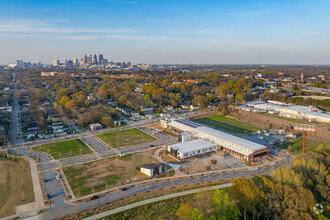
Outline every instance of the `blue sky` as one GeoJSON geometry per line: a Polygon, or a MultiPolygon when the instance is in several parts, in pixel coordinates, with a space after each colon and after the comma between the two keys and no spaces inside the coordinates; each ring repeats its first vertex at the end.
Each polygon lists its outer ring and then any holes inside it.
{"type": "Polygon", "coordinates": [[[0,64],[6,64],[19,59],[35,62],[39,61],[50,63],[53,59],[80,58],[85,54],[103,53],[108,60],[154,63],[164,63],[247,64],[258,64],[260,60],[259,55],[262,50],[262,64],[330,64],[330,0],[270,0],[266,1],[246,0],[139,0],[32,0],[0,0],[0,64]]]}

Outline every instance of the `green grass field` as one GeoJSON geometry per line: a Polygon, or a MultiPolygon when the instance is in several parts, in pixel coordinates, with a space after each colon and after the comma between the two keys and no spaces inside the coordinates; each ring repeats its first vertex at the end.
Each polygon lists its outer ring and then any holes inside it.
{"type": "Polygon", "coordinates": [[[0,218],[5,216],[9,216],[15,214],[15,207],[21,205],[33,202],[34,200],[34,194],[30,166],[28,162],[22,161],[18,162],[0,158],[0,218]]]}
{"type": "Polygon", "coordinates": [[[247,123],[241,122],[237,120],[223,116],[219,115],[213,115],[215,116],[204,117],[206,118],[195,119],[195,121],[204,124],[215,128],[221,130],[231,133],[236,134],[244,134],[254,132],[261,129],[257,127],[247,123]]]}
{"type": "MultiPolygon", "coordinates": [[[[302,153],[303,143],[303,137],[301,137],[288,142],[284,143],[278,147],[290,150],[292,152],[302,153]],[[290,146],[292,147],[289,147],[290,146]]],[[[318,150],[321,148],[326,144],[324,143],[319,141],[313,140],[306,138],[306,146],[305,151],[313,151],[318,150]]]]}
{"type": "Polygon", "coordinates": [[[131,128],[133,129],[129,129],[123,130],[107,133],[97,135],[99,138],[108,144],[112,147],[118,147],[125,146],[136,145],[150,141],[155,140],[155,138],[135,128],[131,128]]]}
{"type": "Polygon", "coordinates": [[[72,140],[64,141],[52,143],[45,144],[34,147],[33,150],[35,150],[45,152],[49,154],[55,159],[59,159],[77,156],[90,153],[93,152],[79,139],[74,139],[72,140]]]}

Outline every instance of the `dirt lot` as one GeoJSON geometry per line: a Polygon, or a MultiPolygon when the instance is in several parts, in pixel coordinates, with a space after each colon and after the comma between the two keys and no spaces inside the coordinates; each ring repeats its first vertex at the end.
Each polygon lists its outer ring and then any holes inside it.
{"type": "Polygon", "coordinates": [[[168,151],[164,150],[163,150],[159,152],[159,155],[162,160],[169,163],[177,164],[181,164],[185,163],[189,161],[195,160],[197,158],[189,158],[185,160],[179,161],[181,160],[176,159],[172,156],[168,154],[168,151]]]}
{"type": "MultiPolygon", "coordinates": [[[[241,111],[240,110],[236,113],[232,113],[234,114],[232,116],[236,118],[237,120],[257,126],[258,126],[264,129],[281,129],[291,131],[296,122],[279,118],[274,117],[263,114],[241,111]]],[[[330,141],[330,131],[326,128],[322,128],[318,126],[316,128],[316,133],[314,134],[309,134],[310,139],[313,139],[321,141],[326,143],[330,141]]]]}
{"type": "Polygon", "coordinates": [[[118,184],[123,174],[129,170],[132,164],[132,156],[125,157],[114,157],[96,161],[68,167],[62,168],[69,182],[71,188],[76,196],[81,196],[90,194],[96,192],[101,191],[111,186],[118,184]]]}
{"type": "Polygon", "coordinates": [[[31,174],[30,167],[29,163],[22,160],[19,162],[14,161],[0,158],[0,218],[6,216],[15,214],[15,206],[26,204],[34,201],[34,194],[31,174]]]}
{"type": "Polygon", "coordinates": [[[244,162],[239,159],[232,156],[222,151],[216,151],[209,155],[205,156],[193,161],[185,166],[182,170],[184,173],[189,174],[198,173],[208,171],[220,170],[230,168],[235,168],[244,167],[246,166],[244,162]]]}

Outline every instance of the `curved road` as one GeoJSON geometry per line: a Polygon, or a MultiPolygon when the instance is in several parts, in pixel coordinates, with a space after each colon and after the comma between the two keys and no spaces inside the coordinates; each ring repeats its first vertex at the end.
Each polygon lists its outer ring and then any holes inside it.
{"type": "MultiPolygon", "coordinates": [[[[46,212],[36,217],[38,218],[45,219],[61,218],[60,217],[87,209],[119,200],[126,197],[139,193],[176,186],[180,186],[213,181],[235,178],[257,175],[262,173],[266,173],[272,170],[287,164],[292,159],[291,156],[285,154],[285,159],[277,163],[272,166],[265,166],[260,169],[256,169],[253,167],[244,171],[237,171],[217,173],[213,173],[202,175],[193,175],[185,177],[178,179],[172,179],[166,180],[159,182],[149,182],[142,185],[131,186],[125,191],[116,191],[108,193],[99,197],[99,199],[91,201],[87,201],[83,203],[74,205],[63,203],[57,201],[62,201],[65,196],[65,193],[59,189],[55,189],[51,192],[54,197],[50,200],[55,201],[55,205],[54,205],[46,212]]],[[[49,174],[51,177],[47,185],[54,184],[59,187],[57,180],[53,180],[53,175],[49,174]]]]}

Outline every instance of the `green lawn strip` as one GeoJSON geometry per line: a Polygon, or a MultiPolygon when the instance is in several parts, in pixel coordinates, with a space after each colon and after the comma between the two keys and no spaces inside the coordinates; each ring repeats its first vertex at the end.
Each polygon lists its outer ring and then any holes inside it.
{"type": "Polygon", "coordinates": [[[0,159],[0,197],[0,209],[4,206],[9,198],[10,194],[10,170],[7,164],[3,162],[4,160],[5,159],[0,159]]]}
{"type": "Polygon", "coordinates": [[[259,129],[259,128],[249,124],[242,122],[238,121],[234,119],[222,116],[216,115],[215,116],[211,116],[203,118],[197,119],[195,119],[195,121],[215,128],[221,130],[226,131],[230,133],[240,134],[244,134],[254,132],[261,129],[259,129]]]}
{"type": "Polygon", "coordinates": [[[83,143],[80,139],[72,139],[74,140],[70,140],[52,143],[44,144],[34,147],[33,150],[35,150],[45,152],[49,154],[55,159],[67,158],[71,156],[72,157],[90,153],[92,152],[87,145],[83,143]]]}
{"type": "Polygon", "coordinates": [[[133,145],[135,145],[143,143],[150,141],[155,140],[155,138],[135,128],[130,128],[132,129],[127,129],[118,131],[101,134],[97,135],[99,138],[111,146],[116,148],[117,147],[133,145]]]}
{"type": "MultiPolygon", "coordinates": [[[[302,153],[303,143],[303,137],[301,137],[279,145],[280,148],[287,149],[293,152],[302,153]],[[291,146],[290,149],[289,148],[289,146],[291,146]]],[[[320,141],[313,140],[306,138],[306,147],[305,151],[314,151],[319,149],[323,147],[324,145],[324,143],[320,141]]]]}
{"type": "MultiPolygon", "coordinates": [[[[83,164],[64,167],[63,171],[65,175],[74,194],[78,197],[88,195],[94,193],[99,192],[106,189],[106,186],[110,187],[116,185],[120,181],[121,177],[124,173],[123,171],[122,175],[110,175],[102,177],[96,179],[95,176],[99,174],[98,172],[94,173],[84,173],[84,171],[90,167],[95,163],[101,163],[105,160],[113,160],[117,159],[121,160],[128,161],[132,160],[132,154],[124,157],[112,157],[100,160],[88,162],[83,164]],[[92,186],[85,184],[92,179],[98,182],[92,186]]],[[[112,164],[107,168],[110,170],[121,169],[112,164]]]]}

